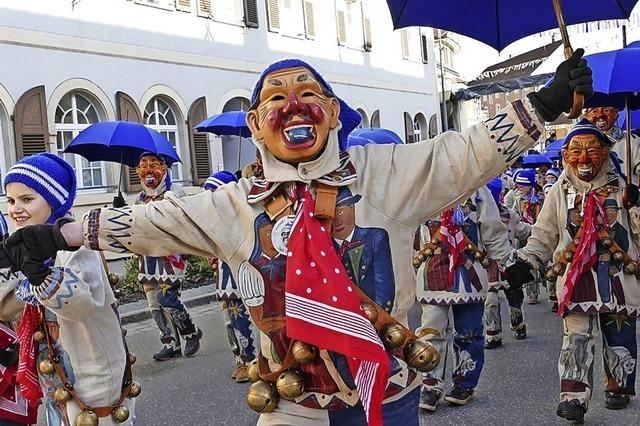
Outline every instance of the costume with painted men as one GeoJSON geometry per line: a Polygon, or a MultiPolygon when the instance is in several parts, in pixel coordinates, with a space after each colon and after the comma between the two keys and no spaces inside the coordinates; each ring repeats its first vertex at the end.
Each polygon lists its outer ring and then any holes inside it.
{"type": "MultiPolygon", "coordinates": [[[[50,267],[38,262],[27,268],[31,261],[22,256],[26,263],[19,262],[12,256],[14,266],[20,264],[21,273],[11,273],[6,268],[0,276],[0,286],[2,297],[0,304],[0,321],[19,320],[16,339],[20,343],[16,380],[29,407],[17,406],[22,410],[35,410],[42,404],[41,412],[48,426],[60,426],[74,424],[111,425],[133,425],[135,421],[135,398],[140,389],[138,384],[132,384],[131,362],[123,337],[117,307],[101,254],[83,247],[75,251],[59,251],[50,267]]],[[[44,153],[26,157],[12,166],[4,177],[5,188],[21,183],[38,194],[51,206],[48,224],[68,214],[76,195],[75,171],[66,161],[54,154],[44,153]]],[[[20,197],[15,196],[8,201],[12,203],[20,197]]],[[[25,215],[20,209],[15,214],[25,215]]],[[[31,219],[35,216],[31,209],[31,219]]]]}
{"type": "MultiPolygon", "coordinates": [[[[251,320],[249,312],[242,301],[236,281],[228,264],[216,258],[210,258],[211,265],[214,270],[214,279],[216,287],[215,296],[220,303],[229,345],[234,356],[236,365],[230,377],[239,383],[248,381],[247,364],[255,358],[258,338],[256,329],[251,320]]],[[[216,191],[220,186],[232,182],[237,182],[237,178],[232,172],[223,170],[214,173],[203,183],[203,190],[216,191]]]]}
{"type": "Polygon", "coordinates": [[[21,246],[34,257],[45,255],[33,236],[66,234],[73,245],[84,242],[88,247],[159,256],[177,252],[219,257],[230,265],[245,303],[262,335],[258,371],[260,380],[250,387],[247,402],[262,413],[258,425],[291,424],[302,425],[359,424],[418,425],[419,376],[406,362],[426,370],[438,361],[432,346],[413,340],[412,333],[402,326],[415,299],[415,278],[410,261],[415,230],[428,218],[467,199],[479,185],[500,173],[541,135],[536,111],[549,121],[570,105],[573,88],[589,96],[592,89],[590,73],[579,52],[560,66],[554,86],[541,90],[524,101],[517,101],[487,121],[462,133],[447,132],[428,142],[405,145],[372,145],[347,149],[347,136],[359,120],[359,115],[336,96],[328,83],[309,65],[299,60],[284,60],[270,65],[256,84],[247,120],[262,158],[264,179],[243,179],[210,192],[183,198],[166,195],[165,200],[123,210],[93,209],[80,224],[27,229],[5,242],[6,247],[21,246]],[[340,187],[347,187],[353,196],[361,196],[354,213],[357,227],[382,229],[388,233],[395,288],[390,315],[374,301],[378,294],[368,294],[348,279],[347,270],[335,251],[329,228],[335,225],[335,198],[340,187]],[[381,332],[386,343],[396,350],[385,352],[377,332],[381,332]],[[420,348],[425,364],[412,356],[420,348]],[[261,230],[268,223],[272,226],[271,236],[261,230]],[[263,255],[276,249],[278,255],[265,259],[263,255]]]}
{"type": "MultiPolygon", "coordinates": [[[[173,254],[165,256],[139,256],[139,266],[138,281],[142,284],[148,303],[151,315],[160,331],[160,340],[163,345],[161,350],[153,355],[154,360],[163,361],[182,354],[180,336],[185,340],[184,356],[192,356],[198,351],[202,332],[194,323],[180,298],[180,289],[185,276],[187,265],[186,256],[173,254]]],[[[169,190],[175,197],[183,197],[187,195],[179,185],[172,183],[169,169],[164,159],[152,153],[146,153],[141,156],[136,172],[140,178],[142,189],[135,204],[145,204],[161,200],[165,197],[169,190]]]]}
{"type": "MultiPolygon", "coordinates": [[[[453,387],[444,397],[445,401],[462,406],[472,399],[484,364],[484,342],[483,321],[484,305],[488,284],[487,270],[491,264],[491,258],[505,265],[512,254],[506,227],[502,223],[497,206],[489,189],[483,186],[470,197],[465,204],[444,212],[439,220],[433,221],[429,227],[431,241],[421,253],[425,256],[425,263],[417,270],[417,299],[422,305],[421,327],[415,333],[436,346],[445,360],[449,359],[448,352],[447,331],[449,327],[449,311],[453,311],[453,366],[452,373],[453,387]]],[[[423,373],[423,386],[420,407],[434,412],[444,390],[446,362],[442,362],[433,372],[423,373]]]]}
{"type": "MultiPolygon", "coordinates": [[[[489,285],[485,302],[484,323],[486,331],[485,344],[485,349],[493,349],[502,345],[502,325],[500,300],[498,296],[498,291],[503,291],[508,302],[510,322],[515,339],[521,340],[527,337],[522,307],[524,296],[522,288],[511,288],[495,260],[487,271],[489,285]]],[[[498,177],[487,183],[487,188],[490,190],[499,212],[502,223],[507,229],[507,234],[512,248],[517,248],[520,241],[526,240],[530,234],[530,225],[522,221],[517,213],[504,207],[500,201],[500,194],[502,190],[502,181],[498,177]]]]}
{"type": "MultiPolygon", "coordinates": [[[[612,140],[587,120],[583,120],[567,134],[562,152],[565,169],[556,185],[552,188],[525,247],[518,251],[518,257],[538,269],[551,259],[555,263],[547,278],[557,277],[558,314],[563,317],[564,335],[559,363],[561,401],[557,411],[558,415],[572,421],[581,421],[587,409],[593,387],[592,371],[595,354],[595,329],[601,329],[604,348],[603,352],[605,375],[605,407],[612,409],[625,408],[634,394],[637,356],[636,335],[636,318],[640,311],[640,287],[638,283],[638,229],[631,223],[629,212],[621,208],[624,180],[616,173],[609,155],[612,140]]],[[[509,274],[509,280],[518,281],[525,272],[509,274]]],[[[519,261],[512,269],[522,268],[519,261]]]]}

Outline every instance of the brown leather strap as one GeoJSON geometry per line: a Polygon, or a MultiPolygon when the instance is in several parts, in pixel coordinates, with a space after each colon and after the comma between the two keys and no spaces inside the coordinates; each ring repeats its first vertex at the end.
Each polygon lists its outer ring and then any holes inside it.
{"type": "Polygon", "coordinates": [[[334,186],[331,186],[318,182],[316,190],[316,203],[314,212],[315,216],[323,225],[327,229],[331,229],[332,224],[335,213],[336,203],[338,188],[334,186]]]}
{"type": "Polygon", "coordinates": [[[272,196],[266,201],[264,205],[267,214],[271,220],[278,219],[286,214],[292,214],[293,203],[283,192],[278,192],[272,196]]]}
{"type": "Polygon", "coordinates": [[[298,363],[294,360],[292,349],[294,341],[292,340],[290,344],[284,359],[281,365],[281,368],[275,371],[271,371],[268,365],[268,360],[260,352],[258,356],[258,363],[259,375],[261,379],[270,382],[275,383],[282,372],[297,367],[298,363]]]}

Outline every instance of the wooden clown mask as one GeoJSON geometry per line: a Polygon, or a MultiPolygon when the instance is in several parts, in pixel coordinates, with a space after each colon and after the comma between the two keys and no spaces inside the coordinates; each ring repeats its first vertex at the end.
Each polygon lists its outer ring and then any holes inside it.
{"type": "Polygon", "coordinates": [[[572,137],[562,150],[562,157],[567,167],[570,168],[575,176],[584,181],[591,181],[599,172],[603,165],[609,158],[610,150],[609,146],[606,146],[595,134],[577,134],[572,137]]]}
{"type": "Polygon", "coordinates": [[[255,139],[264,142],[268,150],[281,161],[293,164],[309,161],[318,157],[322,152],[327,142],[330,131],[336,128],[340,111],[340,105],[337,98],[327,92],[322,85],[307,68],[300,66],[275,71],[266,75],[260,92],[258,101],[247,114],[247,122],[255,139]]]}
{"type": "Polygon", "coordinates": [[[609,133],[613,127],[618,116],[619,111],[613,107],[595,107],[587,109],[585,113],[585,117],[592,123],[599,128],[602,132],[609,133]]]}
{"type": "Polygon", "coordinates": [[[162,181],[167,172],[167,165],[162,159],[155,155],[150,154],[148,155],[143,155],[140,159],[138,166],[136,168],[136,172],[142,183],[147,187],[153,189],[157,188],[162,181]]]}

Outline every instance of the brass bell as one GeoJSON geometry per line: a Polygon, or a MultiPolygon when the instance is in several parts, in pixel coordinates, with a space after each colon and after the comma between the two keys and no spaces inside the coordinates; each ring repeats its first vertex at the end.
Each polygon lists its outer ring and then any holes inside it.
{"type": "Polygon", "coordinates": [[[425,255],[421,252],[417,255],[417,258],[422,264],[426,259],[425,255]]]}
{"type": "Polygon", "coordinates": [[[492,264],[492,260],[488,257],[483,257],[480,261],[481,265],[484,269],[488,269],[491,265],[492,264]]]}
{"type": "Polygon", "coordinates": [[[251,409],[259,413],[268,413],[273,411],[279,403],[279,395],[274,384],[261,380],[252,384],[251,384],[247,392],[246,401],[251,409]]]}
{"type": "Polygon", "coordinates": [[[83,411],[76,417],[76,421],[75,426],[96,426],[100,423],[98,417],[93,411],[83,411]]]}
{"type": "Polygon", "coordinates": [[[392,322],[385,325],[381,332],[382,340],[384,344],[393,349],[401,347],[404,345],[406,338],[406,333],[404,328],[400,323],[392,322]]]}
{"type": "Polygon", "coordinates": [[[559,263],[555,263],[552,268],[553,272],[558,276],[562,275],[564,272],[565,267],[564,264],[557,262],[559,263]]]}
{"type": "Polygon", "coordinates": [[[35,342],[39,342],[43,341],[46,337],[45,333],[41,330],[36,330],[33,335],[33,339],[35,342]]]}
{"type": "Polygon", "coordinates": [[[427,372],[433,370],[438,365],[440,358],[439,352],[433,345],[421,340],[415,340],[407,343],[403,350],[404,358],[408,365],[416,369],[421,372],[427,372]]]}
{"type": "Polygon", "coordinates": [[[434,255],[434,251],[432,248],[428,247],[427,247],[421,251],[426,257],[431,257],[434,255]]]}
{"type": "Polygon", "coordinates": [[[259,360],[255,359],[249,363],[247,367],[247,371],[248,377],[251,382],[256,382],[260,380],[258,361],[259,360]]]}
{"type": "Polygon", "coordinates": [[[213,279],[216,280],[217,280],[218,276],[218,273],[217,272],[213,272],[213,279]]]}
{"type": "Polygon", "coordinates": [[[300,364],[304,364],[309,362],[316,358],[318,352],[316,347],[300,341],[295,341],[292,346],[292,353],[294,358],[296,362],[300,364]]]}
{"type": "Polygon", "coordinates": [[[606,248],[608,249],[608,248],[612,247],[614,242],[612,238],[606,237],[601,240],[602,245],[606,248]]]}
{"type": "Polygon", "coordinates": [[[133,381],[129,392],[128,397],[133,398],[138,397],[141,393],[141,386],[138,382],[134,381],[133,381]]]}
{"type": "Polygon", "coordinates": [[[614,261],[620,262],[624,260],[624,253],[620,251],[618,251],[613,254],[614,261]]]}
{"type": "Polygon", "coordinates": [[[126,421],[129,417],[130,414],[128,408],[124,406],[120,405],[113,410],[111,416],[114,421],[118,423],[122,423],[126,421]]]}
{"type": "Polygon", "coordinates": [[[69,401],[72,397],[68,390],[62,386],[59,386],[55,389],[54,394],[54,398],[57,402],[62,403],[69,401]]]}
{"type": "Polygon", "coordinates": [[[573,259],[573,252],[569,251],[568,251],[564,253],[564,257],[566,261],[571,262],[573,259]]]}
{"type": "Polygon", "coordinates": [[[38,368],[38,369],[40,373],[48,375],[54,373],[55,369],[53,363],[48,359],[44,359],[39,363],[38,368]]]}
{"type": "Polygon", "coordinates": [[[417,269],[418,268],[422,265],[423,261],[422,263],[418,258],[419,257],[414,257],[412,261],[412,263],[413,267],[417,269]]]}
{"type": "Polygon", "coordinates": [[[484,254],[480,251],[475,251],[473,254],[475,258],[479,260],[483,258],[484,258],[484,254]]]}
{"type": "Polygon", "coordinates": [[[288,370],[280,374],[276,382],[276,388],[278,393],[283,399],[292,400],[300,396],[304,393],[304,378],[301,373],[295,370],[288,370]]]}
{"type": "Polygon", "coordinates": [[[554,281],[557,277],[557,275],[553,269],[548,269],[545,274],[545,278],[549,281],[554,281]]]}
{"type": "Polygon", "coordinates": [[[368,303],[364,302],[361,306],[364,311],[365,314],[371,323],[374,324],[377,322],[378,318],[378,313],[376,308],[372,305],[368,303]]]}
{"type": "Polygon", "coordinates": [[[635,275],[638,271],[639,270],[638,263],[634,261],[630,261],[625,264],[623,268],[623,273],[631,275],[635,275]]]}
{"type": "Polygon", "coordinates": [[[440,245],[441,241],[440,239],[435,239],[431,241],[431,243],[437,246],[440,245]]]}
{"type": "Polygon", "coordinates": [[[466,245],[466,249],[471,252],[473,252],[475,250],[475,246],[471,243],[469,243],[466,245]]]}
{"type": "Polygon", "coordinates": [[[137,358],[135,354],[131,353],[129,353],[128,356],[129,364],[132,365],[137,361],[137,358]]]}
{"type": "Polygon", "coordinates": [[[111,272],[108,275],[108,280],[111,286],[113,287],[117,285],[120,281],[120,278],[118,274],[111,272]]]}
{"type": "Polygon", "coordinates": [[[215,271],[218,269],[218,264],[219,263],[215,262],[211,265],[212,270],[215,271]]]}

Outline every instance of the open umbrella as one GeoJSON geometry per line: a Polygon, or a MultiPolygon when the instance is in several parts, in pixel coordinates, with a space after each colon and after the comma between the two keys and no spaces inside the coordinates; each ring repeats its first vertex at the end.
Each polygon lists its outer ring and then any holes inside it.
{"type": "Polygon", "coordinates": [[[544,155],[540,154],[531,154],[524,157],[521,163],[522,168],[528,169],[532,169],[540,167],[545,166],[551,167],[554,163],[544,155]]]}
{"type": "MultiPolygon", "coordinates": [[[[377,144],[402,144],[403,142],[401,138],[394,132],[390,130],[381,128],[363,128],[361,129],[356,129],[350,133],[349,138],[353,136],[363,138],[377,144]]],[[[349,139],[349,146],[353,145],[349,139]]]]}
{"type": "MultiPolygon", "coordinates": [[[[194,128],[199,132],[208,132],[220,136],[228,135],[231,136],[236,136],[247,138],[251,138],[251,132],[246,122],[246,111],[230,111],[218,114],[208,118],[197,124],[194,128]]],[[[238,150],[237,169],[241,168],[240,167],[242,140],[240,139],[238,150]]]]}
{"type": "Polygon", "coordinates": [[[557,150],[561,150],[564,143],[564,138],[560,139],[558,139],[552,142],[547,145],[546,149],[547,153],[548,151],[557,150]]]}
{"type": "Polygon", "coordinates": [[[627,117],[630,117],[630,126],[631,130],[636,130],[640,129],[640,110],[631,111],[628,115],[626,110],[620,113],[616,123],[617,127],[622,128],[626,128],[627,117]]]}
{"type": "MultiPolygon", "coordinates": [[[[455,32],[480,41],[498,50],[523,37],[558,27],[563,40],[565,57],[569,57],[573,52],[566,29],[567,25],[607,19],[628,19],[638,0],[564,0],[564,8],[559,0],[413,0],[387,0],[393,23],[395,28],[414,26],[426,26],[455,32]]],[[[581,96],[574,94],[574,104],[568,117],[575,118],[580,115],[583,101],[581,96]]]]}

